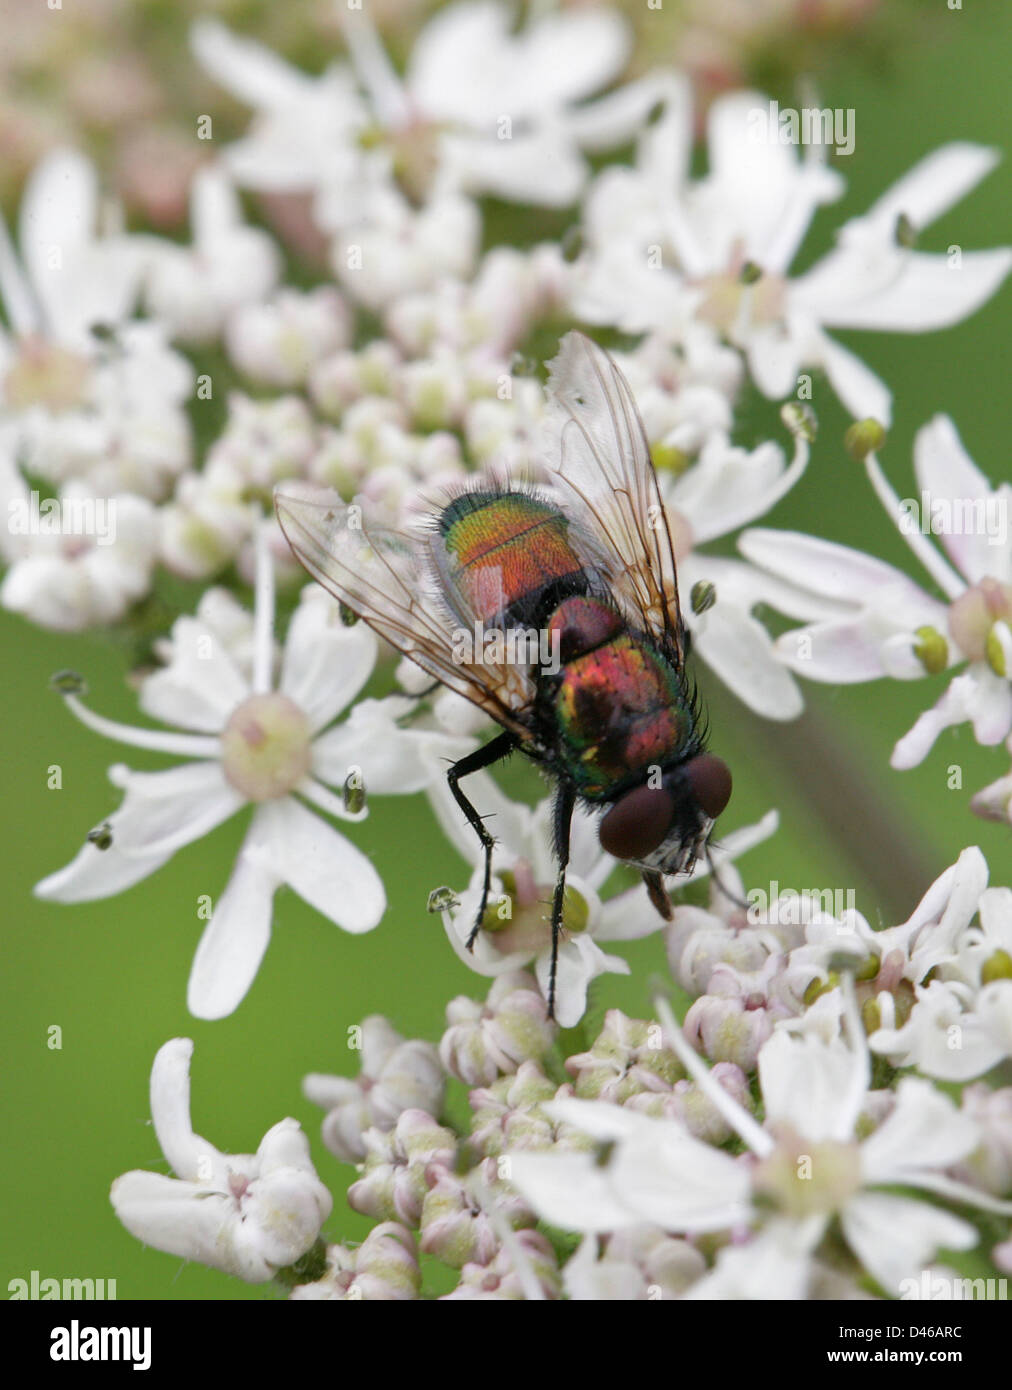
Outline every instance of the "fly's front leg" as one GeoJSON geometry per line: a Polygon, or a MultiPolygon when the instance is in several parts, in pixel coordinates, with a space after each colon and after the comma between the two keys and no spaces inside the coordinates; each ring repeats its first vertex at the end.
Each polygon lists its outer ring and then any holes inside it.
{"type": "Polygon", "coordinates": [[[571,822],[575,804],[575,791],[568,785],[560,782],[554,806],[554,830],[555,850],[559,868],[553,898],[551,925],[552,941],[548,1002],[548,1017],[554,1021],[557,977],[558,951],[563,919],[566,872],[569,860],[571,822]]]}
{"type": "Polygon", "coordinates": [[[718,864],[713,855],[711,841],[708,836],[704,846],[704,854],[710,869],[711,878],[716,884],[721,893],[740,908],[750,909],[753,905],[741,897],[726,885],[721,876],[718,868],[718,864]]]}
{"type": "Polygon", "coordinates": [[[472,950],[483,920],[490,891],[492,858],[494,839],[485,827],[482,817],[460,789],[458,784],[461,778],[489,767],[507,757],[516,747],[513,734],[506,732],[498,736],[485,746],[459,760],[448,769],[447,776],[448,785],[455,800],[481,841],[484,853],[484,880],[481,900],[475,922],[466,942],[467,949],[472,950]]]}

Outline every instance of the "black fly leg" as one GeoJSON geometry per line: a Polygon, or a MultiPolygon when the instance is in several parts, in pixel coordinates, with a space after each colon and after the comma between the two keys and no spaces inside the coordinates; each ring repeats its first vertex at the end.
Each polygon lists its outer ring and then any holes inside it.
{"type": "Polygon", "coordinates": [[[555,851],[558,864],[558,873],[553,898],[551,925],[552,945],[548,1002],[548,1017],[554,1020],[559,942],[563,918],[566,870],[569,861],[571,821],[575,804],[575,793],[571,786],[560,782],[553,810],[555,851]]]}
{"type": "Polygon", "coordinates": [[[487,830],[480,815],[460,789],[458,784],[461,778],[486,768],[508,756],[516,747],[513,735],[506,731],[481,748],[454,763],[447,772],[447,781],[453,797],[480,839],[484,852],[484,882],[481,900],[475,923],[466,942],[467,949],[472,950],[483,920],[491,885],[491,870],[494,839],[487,830]]]}

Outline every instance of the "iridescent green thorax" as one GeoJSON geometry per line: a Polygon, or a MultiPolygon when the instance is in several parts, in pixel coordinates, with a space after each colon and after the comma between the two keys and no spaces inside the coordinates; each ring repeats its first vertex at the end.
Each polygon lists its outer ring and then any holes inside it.
{"type": "MultiPolygon", "coordinates": [[[[558,727],[562,759],[580,794],[593,801],[611,798],[619,786],[642,779],[651,767],[660,768],[684,757],[694,738],[693,712],[686,699],[676,670],[644,639],[623,629],[612,635],[602,623],[607,638],[593,649],[566,661],[554,697],[554,712],[558,727]]],[[[589,606],[594,600],[571,600],[589,606]]]]}
{"type": "Polygon", "coordinates": [[[556,509],[534,497],[521,493],[467,492],[452,501],[443,512],[438,523],[446,554],[446,578],[456,591],[462,607],[484,622],[495,618],[559,580],[582,575],[582,564],[567,540],[568,520],[556,509]]]}

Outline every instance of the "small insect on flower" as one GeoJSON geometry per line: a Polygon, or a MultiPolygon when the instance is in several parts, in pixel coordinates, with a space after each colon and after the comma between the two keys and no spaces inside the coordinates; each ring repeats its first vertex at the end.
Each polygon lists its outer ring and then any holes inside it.
{"type": "Polygon", "coordinates": [[[472,948],[483,923],[491,884],[493,837],[459,786],[461,779],[520,750],[555,780],[554,845],[558,867],[551,914],[552,956],[548,1011],[554,1016],[558,948],[563,919],[571,820],[577,802],[603,811],[598,833],[604,850],[640,869],[653,904],[664,918],[672,916],[663,876],[691,871],[731,793],[731,774],[722,760],[707,752],[695,691],[685,671],[687,637],[680,613],[673,546],[643,427],[629,385],[607,354],[580,333],[568,333],[549,369],[549,417],[544,486],[484,477],[454,493],[409,535],[372,527],[362,509],[308,484],[284,483],[274,493],[280,524],[297,558],[327,590],[425,671],[487,712],[504,731],[448,769],[449,788],[484,848],[484,886],[468,947],[472,948]]]}

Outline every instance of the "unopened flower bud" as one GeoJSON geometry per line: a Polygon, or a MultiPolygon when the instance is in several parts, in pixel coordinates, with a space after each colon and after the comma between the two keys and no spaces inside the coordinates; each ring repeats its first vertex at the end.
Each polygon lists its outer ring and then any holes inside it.
{"type": "Polygon", "coordinates": [[[630,1019],[618,1010],[611,1010],[605,1016],[604,1027],[590,1050],[567,1059],[566,1068],[573,1077],[575,1094],[580,1098],[608,1100],[621,1104],[637,1093],[669,1091],[673,1083],[684,1076],[684,1070],[676,1056],[663,1042],[663,1033],[659,1023],[630,1019]]]}
{"type": "Polygon", "coordinates": [[[695,1001],[688,1011],[684,1023],[685,1035],[693,1045],[701,1044],[703,1051],[713,1061],[733,1062],[745,1072],[754,1071],[759,1050],[773,1033],[774,1020],[765,1008],[747,1009],[740,999],[706,995],[695,1001]]]}
{"type": "Polygon", "coordinates": [[[552,1045],[556,1029],[547,1016],[547,1006],[533,977],[524,972],[510,972],[495,980],[484,1006],[462,996],[451,1002],[446,1011],[447,1027],[439,1047],[439,1055],[446,1070],[469,1085],[489,1084],[501,1074],[514,1072],[522,1061],[542,1057],[552,1045]]]}
{"type": "Polygon", "coordinates": [[[418,1226],[425,1196],[429,1187],[425,1172],[432,1164],[439,1164],[449,1169],[455,1161],[458,1140],[453,1132],[437,1124],[428,1113],[418,1110],[407,1110],[400,1115],[393,1131],[386,1132],[376,1129],[367,1130],[363,1136],[366,1155],[361,1178],[348,1189],[348,1203],[355,1211],[385,1220],[399,1221],[409,1226],[418,1226]]]}
{"type": "Polygon", "coordinates": [[[293,1300],[399,1301],[417,1298],[421,1287],[421,1277],[412,1233],[396,1223],[388,1222],[374,1228],[357,1250],[335,1245],[328,1249],[327,1273],[318,1281],[297,1286],[290,1296],[293,1300]]]}
{"type": "Polygon", "coordinates": [[[391,1129],[403,1111],[416,1108],[433,1115],[441,1111],[445,1089],[445,1079],[435,1047],[423,1041],[405,1041],[382,1016],[371,1016],[364,1021],[354,1039],[361,1045],[362,1075],[357,1079],[313,1073],[305,1078],[302,1089],[308,1098],[328,1111],[321,1128],[325,1145],[340,1158],[358,1163],[367,1153],[363,1134],[367,1128],[391,1129]]]}
{"type": "Polygon", "coordinates": [[[847,452],[854,461],[861,462],[871,453],[877,452],[885,442],[886,432],[883,426],[876,420],[870,418],[852,424],[847,430],[844,437],[844,446],[847,452]]]}
{"type": "Polygon", "coordinates": [[[487,1200],[495,1203],[496,1221],[492,1219],[473,1194],[470,1176],[461,1176],[441,1168],[430,1169],[431,1186],[424,1201],[421,1220],[421,1249],[453,1267],[462,1268],[466,1263],[489,1264],[501,1246],[496,1224],[504,1220],[513,1229],[533,1226],[537,1219],[520,1197],[499,1181],[496,1161],[489,1158],[475,1170],[487,1195],[487,1200]]]}
{"type": "Polygon", "coordinates": [[[460,1282],[452,1292],[442,1296],[441,1301],[478,1300],[524,1300],[529,1297],[524,1274],[535,1279],[546,1299],[555,1299],[561,1296],[561,1280],[554,1251],[548,1238],[535,1230],[524,1229],[516,1232],[516,1247],[502,1247],[488,1265],[469,1263],[462,1266],[460,1282]],[[523,1272],[518,1268],[521,1261],[525,1267],[523,1272]]]}

